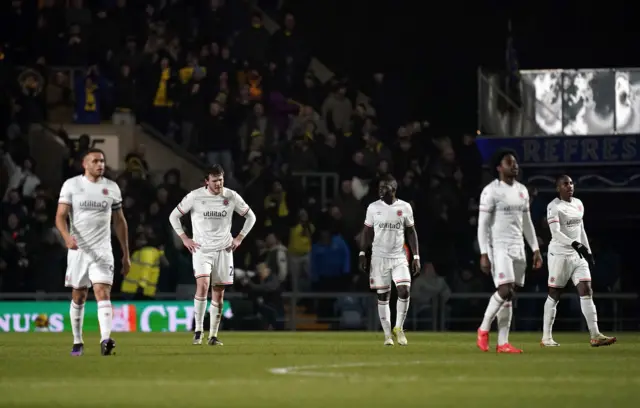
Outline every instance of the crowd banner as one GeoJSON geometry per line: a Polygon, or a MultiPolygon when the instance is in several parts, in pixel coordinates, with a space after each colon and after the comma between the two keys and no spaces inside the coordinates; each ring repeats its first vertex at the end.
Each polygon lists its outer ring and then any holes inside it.
{"type": "MultiPolygon", "coordinates": [[[[191,331],[194,313],[192,301],[149,301],[117,302],[113,301],[113,332],[182,332],[191,331]]],[[[69,312],[69,302],[53,301],[31,302],[9,301],[0,303],[0,332],[64,332],[71,331],[69,312]]],[[[96,302],[89,301],[85,305],[84,332],[99,332],[96,302]]],[[[224,300],[223,313],[224,317],[230,319],[233,315],[229,301],[224,300]]]]}
{"type": "Polygon", "coordinates": [[[593,135],[636,134],[640,133],[640,68],[627,68],[623,69],[589,69],[567,70],[560,69],[526,70],[519,71],[522,82],[522,98],[527,104],[534,103],[533,114],[541,135],[567,135],[584,136],[593,135]]]}

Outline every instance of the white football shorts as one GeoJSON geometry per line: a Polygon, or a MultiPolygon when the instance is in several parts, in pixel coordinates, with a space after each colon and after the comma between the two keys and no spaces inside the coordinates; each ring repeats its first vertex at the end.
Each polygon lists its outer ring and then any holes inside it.
{"type": "Polygon", "coordinates": [[[234,273],[233,252],[224,250],[215,251],[203,253],[201,250],[197,250],[192,257],[194,276],[195,278],[210,277],[212,285],[232,285],[234,281],[234,273]]]}
{"type": "Polygon", "coordinates": [[[393,258],[371,257],[370,276],[370,289],[375,289],[382,293],[391,289],[391,282],[393,281],[396,286],[401,285],[411,285],[411,276],[407,259],[405,258],[393,258]]]}
{"type": "Polygon", "coordinates": [[[559,288],[564,288],[569,280],[571,279],[574,285],[577,286],[579,282],[585,281],[590,282],[591,278],[588,262],[577,254],[571,255],[555,254],[551,252],[548,252],[548,268],[549,272],[548,283],[548,287],[559,288]]]}
{"type": "Polygon", "coordinates": [[[488,254],[489,259],[491,263],[491,268],[494,284],[496,288],[501,285],[510,283],[514,283],[518,286],[523,287],[525,282],[526,256],[524,246],[518,245],[512,246],[502,246],[492,247],[488,254]]]}
{"type": "Polygon", "coordinates": [[[87,251],[80,249],[75,250],[68,250],[67,261],[67,267],[65,279],[65,286],[77,289],[89,288],[94,284],[104,284],[113,285],[114,275],[114,260],[113,253],[107,250],[87,251]]]}

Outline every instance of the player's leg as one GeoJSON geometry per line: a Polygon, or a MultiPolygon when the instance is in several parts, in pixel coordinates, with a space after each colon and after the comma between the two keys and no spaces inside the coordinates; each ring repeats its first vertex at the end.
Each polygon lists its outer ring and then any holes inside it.
{"type": "Polygon", "coordinates": [[[591,285],[591,277],[588,264],[585,259],[576,259],[576,266],[572,276],[573,282],[577,289],[580,299],[581,309],[587,324],[590,334],[590,343],[592,347],[607,346],[613,344],[617,341],[616,337],[611,337],[603,335],[599,330],[598,323],[598,319],[596,307],[593,301],[593,291],[591,285]]]}
{"type": "Polygon", "coordinates": [[[404,330],[404,326],[410,303],[410,297],[411,277],[407,261],[403,259],[392,269],[392,279],[396,286],[398,296],[396,308],[396,322],[393,330],[393,334],[398,344],[403,346],[408,344],[404,330]]]}
{"type": "Polygon", "coordinates": [[[84,354],[83,330],[83,326],[85,305],[88,293],[88,289],[91,285],[88,274],[88,261],[84,253],[78,250],[69,250],[67,258],[67,268],[65,278],[65,286],[72,288],[72,300],[70,306],[69,313],[73,336],[73,344],[71,354],[73,356],[80,356],[84,354]]]}
{"type": "Polygon", "coordinates": [[[377,296],[378,312],[380,321],[385,337],[384,345],[394,345],[392,337],[390,317],[391,314],[389,305],[391,285],[391,273],[387,259],[372,256],[370,268],[370,289],[376,290],[377,296]]]}
{"type": "Polygon", "coordinates": [[[110,296],[114,277],[114,261],[112,252],[104,253],[99,252],[92,255],[92,262],[89,266],[89,278],[92,284],[97,303],[97,311],[101,337],[101,354],[106,356],[112,354],[112,351],[115,347],[115,342],[111,337],[112,328],[113,312],[110,296]]]}
{"type": "Polygon", "coordinates": [[[484,314],[483,320],[477,332],[477,345],[481,350],[485,352],[489,350],[489,333],[493,321],[503,306],[505,302],[510,302],[513,295],[515,277],[511,260],[506,251],[498,249],[493,249],[489,254],[492,267],[492,273],[494,284],[497,289],[493,294],[490,299],[484,314]]]}
{"type": "Polygon", "coordinates": [[[222,250],[217,253],[214,264],[214,268],[212,274],[212,299],[210,309],[210,325],[208,345],[220,345],[224,344],[218,338],[218,331],[222,316],[225,289],[227,285],[232,285],[234,281],[234,275],[233,252],[222,250]]]}
{"type": "Polygon", "coordinates": [[[552,330],[557,311],[557,306],[561,294],[569,278],[571,271],[568,271],[567,257],[561,255],[557,255],[550,252],[548,254],[548,268],[549,272],[548,281],[548,296],[545,302],[543,320],[543,336],[540,344],[544,347],[556,347],[560,345],[553,340],[552,330]]]}
{"type": "Polygon", "coordinates": [[[509,268],[505,274],[513,273],[513,282],[508,290],[510,294],[503,304],[496,316],[498,331],[498,343],[496,351],[500,353],[508,353],[517,354],[522,353],[522,350],[512,346],[509,341],[509,336],[513,315],[512,300],[518,287],[523,287],[525,281],[526,259],[523,252],[520,254],[511,255],[511,268],[509,268]]]}
{"type": "Polygon", "coordinates": [[[202,344],[204,318],[206,313],[207,303],[207,298],[210,285],[210,280],[213,260],[208,256],[204,255],[201,251],[197,251],[192,255],[192,260],[194,275],[196,282],[196,292],[194,296],[194,322],[195,320],[194,335],[192,344],[197,345],[202,344]]]}

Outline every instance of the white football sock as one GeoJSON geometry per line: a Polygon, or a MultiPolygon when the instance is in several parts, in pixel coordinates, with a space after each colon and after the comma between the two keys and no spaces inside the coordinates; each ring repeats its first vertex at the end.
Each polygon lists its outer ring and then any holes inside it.
{"type": "Polygon", "coordinates": [[[496,291],[491,297],[488,305],[486,309],[482,323],[479,330],[488,331],[491,329],[491,325],[498,312],[505,301],[505,300],[500,297],[496,291]]]}
{"type": "Polygon", "coordinates": [[[380,320],[384,333],[385,337],[390,337],[391,335],[390,309],[389,305],[389,301],[382,301],[378,300],[378,311],[380,320]]]}
{"type": "Polygon", "coordinates": [[[547,340],[552,339],[552,330],[556,315],[558,301],[548,296],[544,306],[543,329],[543,340],[547,340]]]}
{"type": "Polygon", "coordinates": [[[410,298],[402,299],[398,298],[397,302],[396,311],[396,320],[395,327],[398,328],[403,329],[409,307],[410,302],[410,298]]]}
{"type": "Polygon", "coordinates": [[[70,310],[69,312],[74,341],[74,344],[83,344],[83,335],[82,337],[84,314],[84,304],[79,305],[72,301],[70,305],[70,310]]]}
{"type": "Polygon", "coordinates": [[[509,335],[513,312],[512,307],[512,301],[505,301],[496,316],[497,320],[498,332],[498,345],[503,345],[509,343],[509,335]]]}
{"type": "Polygon", "coordinates": [[[221,306],[217,303],[212,301],[210,308],[210,324],[209,337],[217,337],[219,326],[221,319],[221,306]]]}
{"type": "Polygon", "coordinates": [[[110,300],[106,300],[104,301],[100,301],[97,303],[98,313],[98,319],[100,328],[101,336],[101,341],[109,339],[111,334],[112,328],[112,319],[113,315],[112,306],[110,300]]]}
{"type": "Polygon", "coordinates": [[[202,332],[203,330],[203,326],[206,310],[207,302],[207,298],[194,297],[194,309],[195,329],[196,333],[197,331],[202,332]]]}
{"type": "Polygon", "coordinates": [[[580,299],[581,309],[586,321],[591,337],[593,338],[600,334],[598,326],[598,321],[596,307],[591,296],[581,296],[580,299]]]}

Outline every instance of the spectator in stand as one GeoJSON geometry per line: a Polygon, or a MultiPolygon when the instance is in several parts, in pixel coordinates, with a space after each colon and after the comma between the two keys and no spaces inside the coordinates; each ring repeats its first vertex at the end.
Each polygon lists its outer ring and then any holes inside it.
{"type": "Polygon", "coordinates": [[[262,65],[267,61],[270,38],[270,34],[263,25],[262,14],[258,12],[254,12],[251,17],[251,25],[236,36],[233,52],[237,59],[245,65],[256,64],[262,65]]]}

